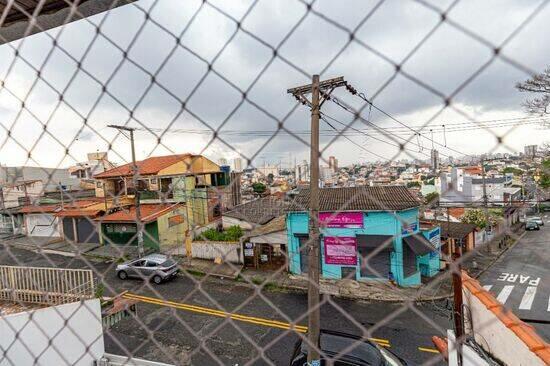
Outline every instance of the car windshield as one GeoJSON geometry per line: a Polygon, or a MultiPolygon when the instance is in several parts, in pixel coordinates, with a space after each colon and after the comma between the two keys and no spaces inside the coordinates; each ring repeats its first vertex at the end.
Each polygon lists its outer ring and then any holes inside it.
{"type": "Polygon", "coordinates": [[[162,263],[161,264],[162,267],[169,267],[175,265],[176,263],[175,261],[171,259],[168,259],[162,263]]]}

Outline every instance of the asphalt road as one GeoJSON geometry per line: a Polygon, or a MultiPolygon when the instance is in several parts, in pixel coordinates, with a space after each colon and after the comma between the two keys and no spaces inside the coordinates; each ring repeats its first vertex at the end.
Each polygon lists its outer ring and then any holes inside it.
{"type": "Polygon", "coordinates": [[[507,252],[488,270],[480,278],[481,284],[496,296],[505,306],[511,310],[521,319],[534,326],[538,333],[546,339],[550,341],[550,215],[542,218],[546,221],[546,225],[542,226],[540,231],[532,231],[526,232],[522,239],[511,249],[507,252]]]}
{"type": "MultiPolygon", "coordinates": [[[[23,250],[3,249],[0,253],[0,264],[36,266],[54,266],[64,268],[81,268],[92,267],[102,280],[108,294],[127,290],[132,293],[173,302],[184,306],[169,306],[157,303],[139,302],[137,317],[123,320],[110,329],[105,336],[106,349],[110,352],[121,354],[131,354],[148,359],[180,364],[215,365],[271,364],[287,365],[298,336],[296,332],[269,325],[269,321],[296,322],[301,325],[307,325],[306,311],[308,302],[305,294],[279,291],[256,291],[251,285],[211,278],[192,277],[178,277],[172,281],[156,286],[148,285],[138,280],[121,281],[114,275],[113,264],[87,262],[78,259],[56,255],[43,255],[23,250]],[[252,317],[264,319],[256,322],[235,320],[230,321],[216,313],[220,310],[237,313],[248,319],[252,317]]],[[[440,354],[432,353],[431,335],[442,335],[452,324],[442,302],[417,305],[412,309],[400,304],[357,302],[331,298],[321,309],[322,327],[354,334],[362,334],[363,328],[372,331],[371,337],[377,339],[382,345],[413,364],[441,364],[440,354]]]]}

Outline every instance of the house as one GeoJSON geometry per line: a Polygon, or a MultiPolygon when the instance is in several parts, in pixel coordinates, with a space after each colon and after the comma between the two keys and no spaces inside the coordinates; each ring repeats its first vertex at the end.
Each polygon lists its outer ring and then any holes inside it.
{"type": "MultiPolygon", "coordinates": [[[[321,249],[322,277],[335,279],[348,278],[359,280],[387,280],[390,274],[400,286],[415,286],[421,284],[421,266],[432,266],[422,271],[430,276],[436,273],[439,268],[439,233],[437,228],[433,228],[426,232],[421,231],[419,223],[419,201],[403,186],[367,186],[363,187],[328,188],[320,189],[320,210],[319,217],[321,228],[321,249]]],[[[288,209],[287,222],[287,232],[289,267],[290,273],[303,274],[308,271],[308,258],[304,247],[308,243],[309,201],[310,189],[301,189],[288,209]]]]}
{"type": "Polygon", "coordinates": [[[109,197],[134,196],[137,188],[140,193],[140,203],[185,203],[188,211],[189,223],[193,226],[206,224],[220,217],[224,203],[231,204],[233,196],[230,192],[234,185],[230,185],[230,177],[228,173],[220,170],[219,166],[203,156],[190,154],[173,155],[152,157],[136,162],[139,175],[137,182],[137,187],[134,187],[133,176],[133,167],[131,163],[119,166],[94,176],[97,181],[95,190],[97,197],[109,197]]]}
{"type": "Polygon", "coordinates": [[[243,238],[243,244],[244,262],[245,266],[252,267],[259,269],[278,269],[282,267],[288,270],[288,263],[286,217],[285,215],[280,215],[267,223],[254,229],[243,238]]]}
{"type": "Polygon", "coordinates": [[[40,198],[44,195],[44,185],[42,181],[38,180],[30,180],[28,181],[20,181],[10,184],[3,185],[0,190],[0,209],[6,209],[13,208],[28,204],[36,204],[40,198]]]}
{"type": "MultiPolygon", "coordinates": [[[[144,247],[156,251],[166,252],[178,245],[184,245],[185,233],[188,228],[188,222],[186,218],[187,211],[184,204],[176,203],[165,203],[161,204],[144,204],[140,206],[141,220],[144,226],[143,239],[144,247]]],[[[132,206],[124,207],[112,213],[94,219],[101,227],[101,231],[100,240],[101,244],[132,245],[137,245],[138,240],[137,233],[137,225],[136,208],[133,204],[132,206]]]]}
{"type": "Polygon", "coordinates": [[[43,192],[59,191],[60,186],[67,190],[80,189],[80,179],[71,176],[68,169],[55,168],[35,167],[26,166],[12,167],[0,166],[0,184],[17,184],[23,182],[35,181],[39,180],[44,184],[43,192]]]}
{"type": "Polygon", "coordinates": [[[59,218],[55,215],[60,209],[60,204],[49,204],[47,205],[30,205],[24,206],[18,209],[17,213],[22,215],[24,229],[23,231],[25,235],[32,237],[39,237],[62,238],[62,230],[59,218]]]}
{"type": "Polygon", "coordinates": [[[115,165],[108,160],[108,152],[95,152],[93,153],[88,153],[86,161],[78,163],[68,168],[69,174],[73,177],[81,180],[80,186],[84,189],[95,189],[94,175],[104,172],[111,169],[115,168],[115,165]]]}
{"type": "Polygon", "coordinates": [[[267,223],[277,217],[283,215],[288,204],[281,195],[272,195],[270,196],[262,197],[236,206],[230,211],[222,213],[222,221],[224,228],[225,228],[235,225],[239,226],[244,230],[251,230],[267,223]]]}
{"type": "Polygon", "coordinates": [[[438,225],[441,229],[441,237],[442,243],[441,250],[443,254],[449,257],[454,253],[458,251],[461,255],[474,249],[476,245],[476,238],[477,226],[474,224],[462,223],[464,222],[440,221],[434,220],[432,221],[424,221],[436,225],[438,225]]]}

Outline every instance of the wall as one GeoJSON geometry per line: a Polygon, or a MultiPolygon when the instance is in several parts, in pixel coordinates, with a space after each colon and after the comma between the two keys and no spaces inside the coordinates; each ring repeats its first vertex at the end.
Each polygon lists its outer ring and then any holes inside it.
{"type": "Polygon", "coordinates": [[[227,216],[222,216],[222,220],[223,226],[224,228],[228,228],[235,225],[240,227],[244,230],[251,230],[258,225],[254,225],[246,221],[240,220],[239,219],[227,216]]]}
{"type": "Polygon", "coordinates": [[[545,365],[543,358],[550,364],[550,347],[535,332],[531,326],[524,323],[512,313],[508,311],[488,292],[481,288],[478,282],[463,273],[463,302],[468,308],[472,318],[465,323],[471,326],[465,328],[467,334],[474,334],[476,341],[496,358],[508,365],[545,365]]]}
{"type": "Polygon", "coordinates": [[[0,360],[0,366],[9,365],[64,365],[69,364],[87,366],[93,365],[93,361],[101,358],[104,352],[104,346],[100,304],[98,299],[72,303],[4,316],[0,318],[0,349],[7,350],[5,355],[0,360]],[[29,319],[32,313],[32,320],[29,319]]]}
{"type": "Polygon", "coordinates": [[[212,260],[219,257],[224,261],[235,263],[242,263],[242,254],[240,242],[226,242],[204,241],[194,241],[192,244],[192,257],[202,259],[210,259],[212,260]]]}
{"type": "Polygon", "coordinates": [[[115,185],[113,180],[108,180],[104,179],[106,180],[97,181],[95,187],[95,193],[96,197],[105,197],[105,191],[110,192],[114,194],[115,189],[115,185]],[[105,186],[105,189],[102,188],[105,186]]]}
{"type": "Polygon", "coordinates": [[[158,226],[160,250],[162,251],[177,246],[181,246],[184,244],[185,232],[188,229],[186,217],[187,212],[185,207],[180,207],[167,213],[157,219],[158,226]],[[180,216],[182,218],[182,222],[178,224],[170,226],[170,217],[180,216]]]}
{"type": "MultiPolygon", "coordinates": [[[[353,228],[326,228],[322,229],[322,234],[326,236],[345,236],[368,235],[390,235],[394,236],[393,243],[393,251],[390,258],[390,267],[396,280],[400,285],[409,286],[420,284],[420,271],[404,278],[402,264],[402,241],[401,237],[402,223],[416,223],[416,228],[415,232],[419,232],[418,215],[418,209],[414,208],[409,210],[402,211],[395,214],[392,212],[378,212],[374,211],[363,214],[363,228],[359,229],[353,228]]],[[[289,268],[291,273],[301,274],[300,263],[299,240],[294,234],[308,234],[308,213],[303,213],[289,213],[287,221],[287,233],[289,257],[289,268]]],[[[333,265],[325,264],[325,257],[323,241],[321,239],[321,260],[323,264],[322,277],[337,279],[341,278],[341,265],[333,265]]],[[[361,279],[360,272],[360,258],[358,258],[358,263],[356,267],[356,279],[361,279]]],[[[384,276],[388,274],[381,274],[384,276]]]]}
{"type": "Polygon", "coordinates": [[[59,226],[59,219],[52,214],[48,213],[41,213],[39,214],[29,214],[25,215],[26,228],[27,232],[25,233],[29,236],[46,237],[61,237],[59,226]]]}

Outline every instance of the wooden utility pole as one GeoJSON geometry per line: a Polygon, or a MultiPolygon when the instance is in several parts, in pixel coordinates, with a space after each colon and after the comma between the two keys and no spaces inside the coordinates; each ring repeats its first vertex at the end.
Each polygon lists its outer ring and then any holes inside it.
{"type": "Polygon", "coordinates": [[[136,161],[134,139],[134,133],[135,129],[130,127],[125,126],[113,125],[109,125],[107,126],[115,129],[128,131],[130,135],[129,137],[131,145],[132,167],[133,165],[132,174],[132,180],[134,188],[135,208],[136,212],[136,218],[138,246],[138,256],[141,257],[144,255],[143,234],[144,227],[141,219],[140,200],[140,194],[138,184],[139,170],[136,161]]]}
{"type": "Polygon", "coordinates": [[[459,365],[461,365],[461,343],[463,340],[464,333],[463,324],[463,308],[461,266],[460,261],[461,253],[460,242],[451,239],[450,226],[450,207],[446,206],[446,213],[447,249],[448,257],[447,261],[451,274],[453,293],[453,316],[456,339],[456,345],[458,348],[459,365]]]}
{"type": "Polygon", "coordinates": [[[319,282],[322,265],[320,261],[319,205],[319,129],[320,107],[336,87],[347,85],[342,77],[331,79],[320,82],[319,75],[313,75],[311,84],[286,90],[299,101],[310,106],[311,110],[310,178],[309,223],[309,237],[307,246],[308,262],[308,342],[313,346],[308,347],[308,365],[320,365],[319,343],[320,337],[320,299],[319,282]],[[311,102],[307,100],[304,94],[312,93],[311,102]],[[323,100],[320,99],[323,92],[323,100]]]}

